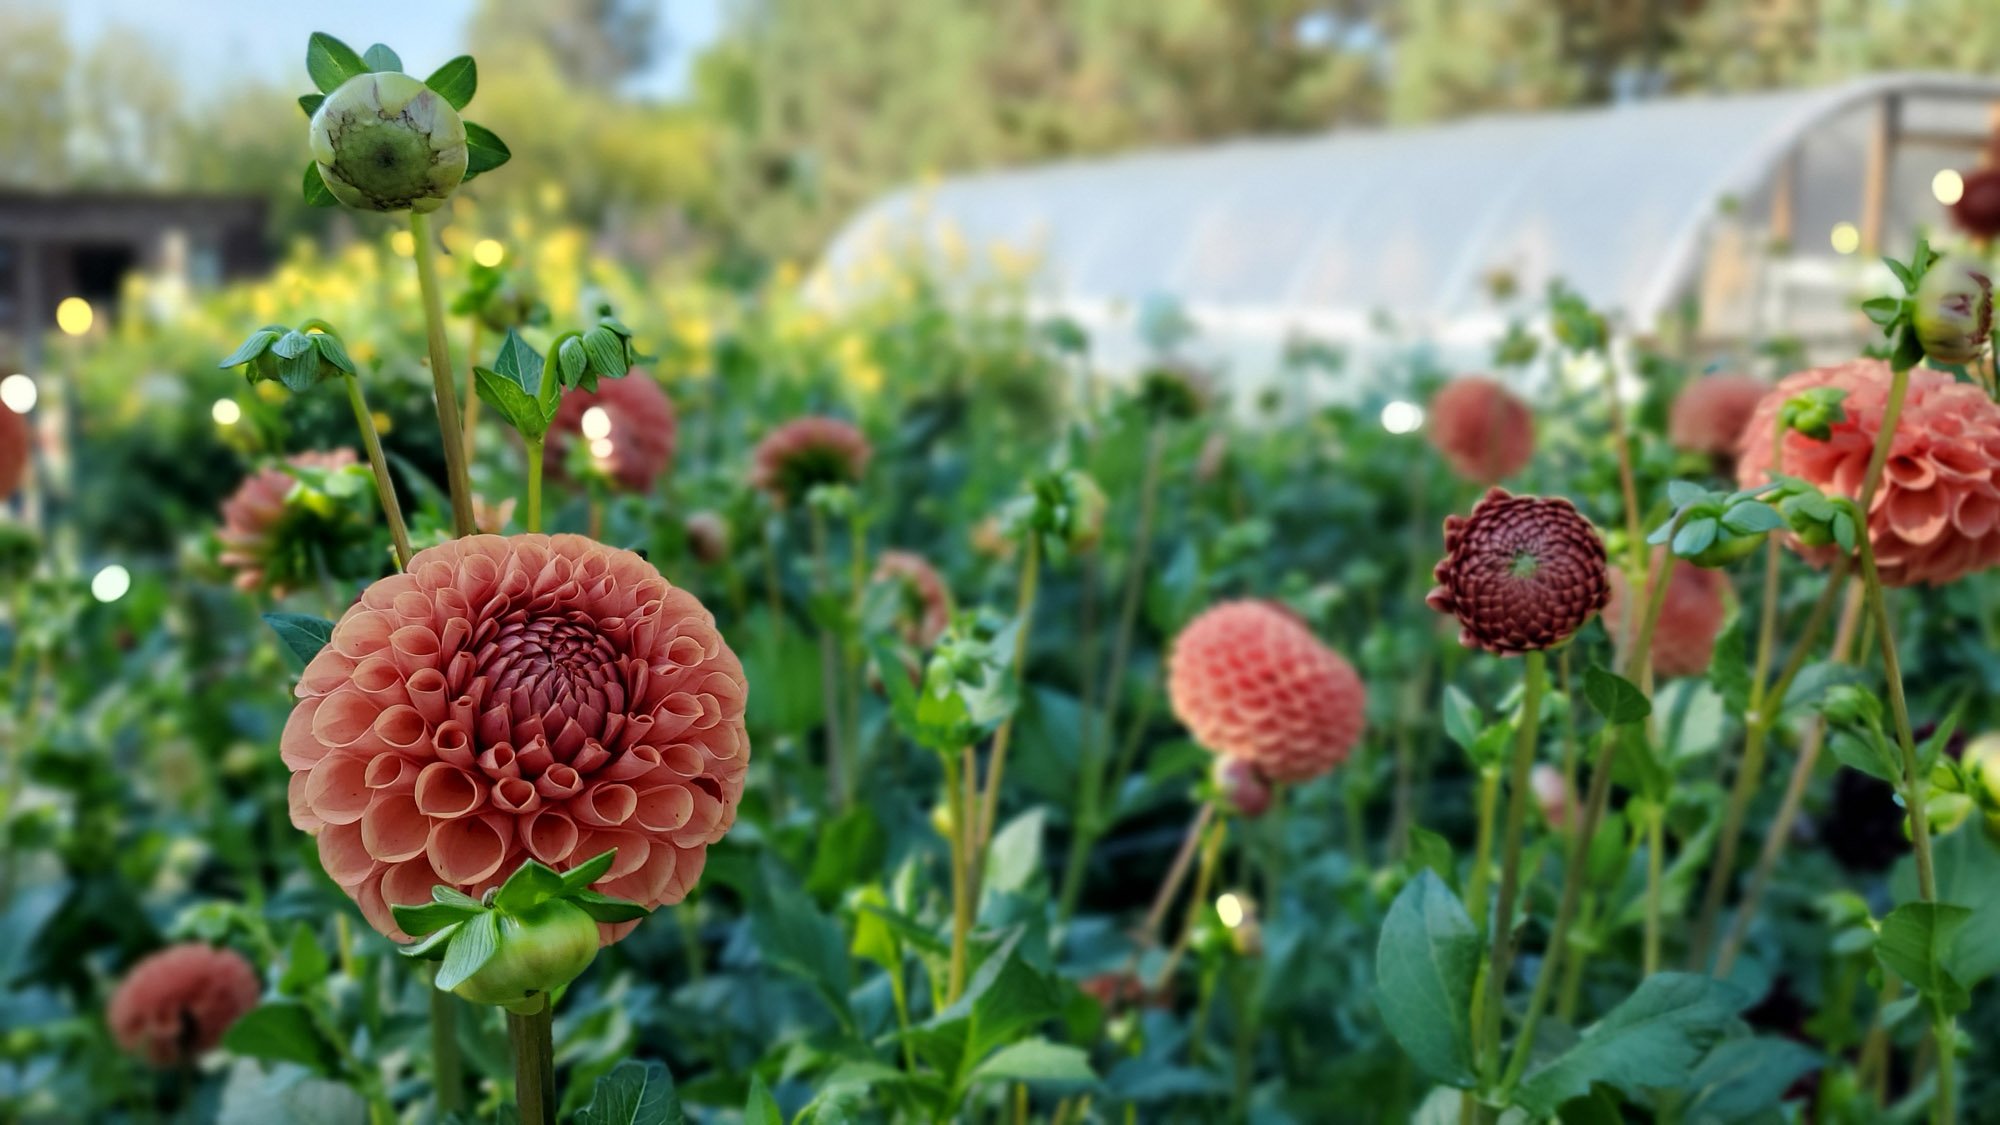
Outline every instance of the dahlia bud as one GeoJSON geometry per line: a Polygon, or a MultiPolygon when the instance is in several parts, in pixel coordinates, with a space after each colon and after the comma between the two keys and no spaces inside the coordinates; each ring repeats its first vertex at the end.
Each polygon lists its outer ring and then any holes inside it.
{"type": "Polygon", "coordinates": [[[238,349],[219,363],[218,368],[244,367],[247,381],[253,385],[261,381],[279,382],[296,394],[326,380],[356,374],[356,368],[344,349],[338,336],[309,324],[299,329],[288,329],[281,325],[266,325],[253,332],[238,349]]]}
{"type": "Polygon", "coordinates": [[[1913,326],[1927,357],[1939,364],[1962,365],[1977,361],[1989,348],[1993,326],[1992,270],[1984,263],[1970,257],[1951,257],[1933,264],[1918,283],[1914,298],[1913,326]]]}
{"type": "Polygon", "coordinates": [[[1210,379],[1205,372],[1183,361],[1170,360],[1146,371],[1140,379],[1139,398],[1143,410],[1158,421],[1188,421],[1203,413],[1211,396],[1210,379]]]}
{"type": "Polygon", "coordinates": [[[1880,703],[1871,692],[1852,684],[1841,684],[1828,689],[1820,708],[1827,721],[1838,726],[1850,726],[1860,724],[1879,724],[1881,717],[1880,703]]]}
{"type": "Polygon", "coordinates": [[[1030,481],[1025,494],[1009,504],[1003,518],[1008,531],[1013,535],[1040,534],[1079,553],[1089,553],[1101,541],[1107,502],[1103,492],[1089,475],[1076,468],[1041,474],[1030,481]]]}
{"type": "Polygon", "coordinates": [[[411,210],[420,213],[435,211],[452,195],[466,175],[468,162],[467,133],[459,114],[446,99],[412,76],[395,72],[372,72],[350,78],[326,97],[312,117],[309,143],[322,180],[337,200],[356,209],[385,212],[411,210]]]}
{"type": "Polygon", "coordinates": [[[1490,490],[1466,517],[1451,516],[1445,523],[1445,555],[1433,572],[1438,585],[1426,597],[1431,608],[1455,617],[1461,626],[1460,643],[1506,656],[1556,647],[1602,609],[1611,595],[1605,547],[1595,528],[1566,499],[1517,496],[1497,487],[1490,490]]]}
{"type": "MultiPolygon", "coordinates": [[[[1779,422],[1786,430],[1795,431],[1816,441],[1826,442],[1831,437],[1831,428],[1846,421],[1843,404],[1848,392],[1844,388],[1836,386],[1818,386],[1807,389],[1785,400],[1779,410],[1779,422]]],[[[1752,437],[1762,436],[1752,433],[1752,437]]]]}
{"type": "Polygon", "coordinates": [[[1212,780],[1220,799],[1229,811],[1248,819],[1260,817],[1268,810],[1272,800],[1272,790],[1268,781],[1252,762],[1230,755],[1217,756],[1212,772],[1212,780]]]}
{"type": "Polygon", "coordinates": [[[600,938],[597,922],[576,905],[562,899],[552,899],[519,913],[498,912],[496,952],[477,970],[450,990],[470,1002],[497,1005],[524,1012],[537,1011],[546,995],[575,979],[589,966],[599,950],[600,938]]]}
{"type": "Polygon", "coordinates": [[[2000,733],[1987,733],[1974,738],[1966,746],[1963,752],[1962,767],[1973,796],[1986,809],[2000,811],[2000,733]]]}

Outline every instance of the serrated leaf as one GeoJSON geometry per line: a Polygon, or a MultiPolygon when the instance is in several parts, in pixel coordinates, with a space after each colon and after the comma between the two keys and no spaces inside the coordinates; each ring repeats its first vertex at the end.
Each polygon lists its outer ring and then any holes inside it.
{"type": "Polygon", "coordinates": [[[349,79],[371,72],[370,68],[360,54],[338,39],[323,32],[314,32],[309,39],[306,63],[308,73],[315,85],[322,93],[331,94],[349,79]]]}
{"type": "Polygon", "coordinates": [[[532,858],[521,864],[508,878],[495,894],[494,903],[500,910],[513,914],[523,913],[560,894],[566,889],[562,876],[551,868],[532,858]]]}
{"type": "Polygon", "coordinates": [[[327,96],[321,93],[313,93],[299,96],[297,101],[304,113],[310,118],[315,115],[327,96]]]}
{"type": "Polygon", "coordinates": [[[486,911],[460,925],[449,945],[436,977],[436,986],[442,991],[451,991],[480,970],[498,952],[499,936],[499,914],[492,911],[486,911]]]}
{"type": "Polygon", "coordinates": [[[362,57],[365,64],[374,72],[401,72],[404,66],[395,51],[384,44],[378,43],[369,47],[362,57]]]}
{"type": "Polygon", "coordinates": [[[1586,668],[1584,678],[1584,693],[1591,706],[1608,722],[1615,724],[1636,723],[1646,718],[1652,713],[1652,704],[1643,692],[1628,680],[1593,663],[1586,668]]]}
{"type": "Polygon", "coordinates": [[[669,1069],[657,1060],[625,1059],[597,1081],[589,1103],[575,1114],[575,1125],[680,1125],[686,1118],[669,1069]]]}
{"type": "Polygon", "coordinates": [[[435,902],[423,904],[411,905],[392,904],[389,909],[398,926],[411,937],[421,937],[474,917],[484,911],[476,903],[470,906],[435,902]]]}
{"type": "Polygon", "coordinates": [[[316,162],[308,162],[305,168],[302,186],[302,196],[307,205],[321,208],[338,206],[339,202],[325,182],[316,162]]]}
{"type": "Polygon", "coordinates": [[[514,329],[509,328],[495,357],[492,369],[498,374],[505,376],[531,395],[537,394],[541,388],[545,358],[531,346],[514,329]]]}
{"type": "Polygon", "coordinates": [[[501,139],[490,130],[467,120],[463,124],[466,132],[468,160],[465,180],[504,165],[511,157],[511,153],[501,139]]]}
{"type": "Polygon", "coordinates": [[[312,615],[293,613],[265,613],[262,618],[278,637],[285,650],[298,660],[301,668],[310,663],[326,645],[334,628],[334,623],[312,615]]]}
{"type": "Polygon", "coordinates": [[[1376,952],[1375,997],[1385,1025],[1413,1062],[1434,1079],[1467,1089],[1475,1080],[1469,1010],[1481,949],[1480,937],[1466,908],[1434,873],[1424,869],[1402,888],[1384,920],[1376,952]]]}
{"type": "Polygon", "coordinates": [[[425,85],[438,94],[456,110],[462,111],[472,99],[477,87],[477,69],[475,60],[470,55],[461,55],[450,60],[435,71],[425,80],[425,85]]]}
{"type": "Polygon", "coordinates": [[[1594,1083],[1605,1083],[1633,1093],[1644,1087],[1681,1089],[1690,1081],[1692,1068],[1734,1020],[1743,998],[1735,988],[1700,974],[1660,972],[1641,981],[1634,992],[1582,1035],[1568,1050],[1531,1071],[1518,1088],[1515,1102],[1530,1113],[1546,1117],[1565,1101],[1587,1094],[1594,1083]]]}
{"type": "Polygon", "coordinates": [[[566,896],[564,900],[573,903],[598,922],[612,924],[637,920],[648,916],[651,912],[649,908],[633,902],[586,890],[574,892],[566,896]]]}
{"type": "Polygon", "coordinates": [[[249,362],[265,352],[270,346],[284,334],[285,329],[274,327],[264,327],[254,332],[234,351],[217,365],[219,369],[227,369],[237,367],[249,362]]]}
{"type": "Polygon", "coordinates": [[[582,862],[561,874],[561,884],[565,891],[577,891],[585,889],[602,878],[610,868],[615,859],[617,849],[613,848],[582,862]]]}

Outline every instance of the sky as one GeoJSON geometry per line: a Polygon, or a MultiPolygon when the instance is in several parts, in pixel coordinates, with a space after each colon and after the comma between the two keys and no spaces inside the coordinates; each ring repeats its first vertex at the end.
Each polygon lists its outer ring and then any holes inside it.
{"type": "MultiPolygon", "coordinates": [[[[464,27],[476,0],[342,0],[337,4],[290,3],[282,0],[60,0],[73,42],[93,43],[105,28],[123,25],[148,35],[176,62],[179,75],[192,91],[246,66],[261,77],[308,87],[303,62],[305,41],[312,31],[324,30],[360,49],[386,39],[414,72],[422,74],[463,51],[464,27]]],[[[670,99],[686,92],[690,60],[720,34],[724,0],[659,0],[666,46],[659,63],[634,83],[634,94],[670,99]]]]}

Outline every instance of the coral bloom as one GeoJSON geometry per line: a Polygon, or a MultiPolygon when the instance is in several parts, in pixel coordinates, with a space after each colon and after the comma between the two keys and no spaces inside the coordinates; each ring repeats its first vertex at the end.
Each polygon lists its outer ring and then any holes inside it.
{"type": "MultiPolygon", "coordinates": [[[[337,624],[327,645],[305,670],[282,742],[294,825],[316,836],[322,865],[381,933],[401,939],[388,905],[428,902],[433,884],[445,884],[476,897],[501,883],[530,856],[561,871],[615,847],[616,862],[593,889],[651,907],[679,902],[701,875],[706,851],[733,823],[749,755],[744,716],[746,686],[740,665],[697,598],[672,586],[638,555],[573,535],[481,536],[451,541],[417,553],[406,572],[375,582],[337,624]]],[[[630,925],[604,929],[607,940],[622,936],[630,925]]]]}
{"type": "MultiPolygon", "coordinates": [[[[233,583],[242,590],[255,591],[268,585],[275,596],[286,594],[285,572],[296,569],[277,556],[291,547],[284,532],[288,499],[299,484],[298,478],[273,464],[254,471],[221,506],[222,526],[216,535],[222,547],[217,561],[234,572],[233,583]]],[[[300,452],[287,458],[287,465],[303,469],[339,469],[358,464],[354,450],[344,448],[325,452],[300,452]]]]}
{"type": "Polygon", "coordinates": [[[927,648],[936,642],[949,623],[953,602],[948,587],[939,572],[923,557],[912,552],[886,549],[879,557],[873,578],[877,583],[896,583],[901,595],[898,604],[897,625],[904,642],[916,648],[927,648]]]}
{"type": "Polygon", "coordinates": [[[865,436],[853,424],[831,417],[815,416],[797,419],[774,430],[757,445],[751,457],[750,484],[781,504],[799,501],[816,485],[859,483],[873,452],[865,436]]]}
{"type": "Polygon", "coordinates": [[[0,501],[9,498],[19,489],[25,480],[29,464],[32,430],[26,417],[0,404],[0,501]]]}
{"type": "Polygon", "coordinates": [[[1426,596],[1428,605],[1459,620],[1462,644],[1507,656],[1546,649],[1561,643],[1604,607],[1610,592],[1605,549],[1594,527],[1566,499],[1517,496],[1497,487],[1490,490],[1466,517],[1450,516],[1445,523],[1445,556],[1433,573],[1439,585],[1426,596]]]}
{"type": "Polygon", "coordinates": [[[685,519],[684,530],[690,554],[699,562],[711,565],[723,561],[729,554],[731,531],[728,521],[719,513],[712,510],[701,510],[691,514],[685,519]]]}
{"type": "Polygon", "coordinates": [[[1478,375],[1454,379],[1434,395],[1429,406],[1429,440],[1461,478],[1488,485],[1517,473],[1529,463],[1534,449],[1534,420],[1528,405],[1499,382],[1478,375]]]}
{"type": "Polygon", "coordinates": [[[140,960],[117,986],[107,1008],[107,1024],[121,1048],[157,1067],[186,1066],[217,1046],[230,1026],[257,1004],[262,989],[257,973],[247,960],[234,951],[197,942],[172,946],[140,960]]]}
{"type": "Polygon", "coordinates": [[[1265,601],[1222,602],[1199,615],[1175,638],[1168,660],[1168,684],[1173,711],[1200,744],[1216,753],[1247,761],[1269,780],[1292,782],[1316,777],[1343,763],[1359,740],[1365,721],[1365,688],[1352,666],[1285,609],[1265,601]]]}
{"type": "MultiPolygon", "coordinates": [[[[1895,586],[1942,585],[2000,562],[2000,408],[1981,389],[1941,372],[1921,368],[1910,371],[1907,394],[1882,478],[1868,514],[1868,530],[1883,582],[1895,586]]],[[[1892,375],[1888,363],[1876,360],[1858,361],[1796,373],[1781,381],[1761,403],[1747,430],[1738,469],[1738,482],[1746,486],[1762,482],[1773,459],[1771,435],[1777,413],[1788,398],[1817,386],[1845,389],[1844,420],[1833,425],[1825,442],[1794,431],[1783,435],[1781,472],[1804,479],[1825,491],[1858,498],[1883,416],[1892,375]]],[[[1816,565],[1827,565],[1838,552],[1832,546],[1799,551],[1816,565]]]]}
{"type": "Polygon", "coordinates": [[[1684,386],[1673,402],[1668,419],[1668,438],[1675,448],[1690,452],[1733,456],[1739,448],[1745,425],[1770,388],[1770,384],[1753,376],[1722,374],[1697,379],[1684,386]]]}
{"type": "Polygon", "coordinates": [[[553,474],[561,469],[571,443],[582,439],[593,446],[593,458],[620,490],[644,494],[672,464],[677,441],[677,414],[670,398],[655,380],[643,370],[634,369],[624,377],[600,380],[596,393],[576,389],[564,394],[548,433],[543,455],[545,471],[553,474]],[[594,408],[600,408],[609,427],[606,433],[585,432],[585,416],[594,408]],[[610,443],[604,456],[595,456],[597,440],[610,443]]]}
{"type": "MultiPolygon", "coordinates": [[[[1670,573],[1662,607],[1651,640],[1650,666],[1657,677],[1669,678],[1702,674],[1709,667],[1714,646],[1727,618],[1729,582],[1725,572],[1676,559],[1670,573]]],[[[1644,605],[1629,598],[1628,580],[1622,571],[1614,570],[1611,575],[1611,594],[1602,616],[1607,631],[1622,653],[1628,642],[1627,625],[1636,632],[1644,605]]]]}

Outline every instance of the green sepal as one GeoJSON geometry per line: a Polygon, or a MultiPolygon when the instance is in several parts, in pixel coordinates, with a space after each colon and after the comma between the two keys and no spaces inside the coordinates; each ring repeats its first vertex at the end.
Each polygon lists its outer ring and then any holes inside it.
{"type": "Polygon", "coordinates": [[[470,55],[462,55],[449,60],[425,79],[425,85],[438,94],[456,110],[462,111],[472,99],[477,87],[477,69],[475,60],[470,55]]]}
{"type": "Polygon", "coordinates": [[[641,919],[649,915],[650,909],[633,902],[616,898],[592,891],[580,891],[564,896],[564,900],[573,904],[600,923],[614,924],[641,919]]]}
{"type": "Polygon", "coordinates": [[[357,52],[340,40],[323,32],[315,32],[310,36],[306,60],[307,70],[315,85],[322,93],[331,94],[349,79],[371,72],[369,66],[357,52]]]}

